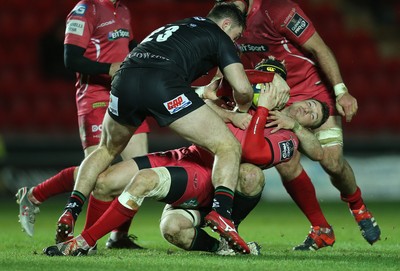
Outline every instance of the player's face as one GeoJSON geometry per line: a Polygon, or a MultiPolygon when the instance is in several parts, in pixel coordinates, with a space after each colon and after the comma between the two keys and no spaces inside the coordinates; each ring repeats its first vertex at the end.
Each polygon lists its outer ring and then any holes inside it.
{"type": "Polygon", "coordinates": [[[298,121],[302,126],[307,127],[312,127],[318,125],[322,120],[323,116],[321,103],[313,99],[309,99],[311,100],[307,100],[293,103],[289,108],[289,115],[298,121]]]}

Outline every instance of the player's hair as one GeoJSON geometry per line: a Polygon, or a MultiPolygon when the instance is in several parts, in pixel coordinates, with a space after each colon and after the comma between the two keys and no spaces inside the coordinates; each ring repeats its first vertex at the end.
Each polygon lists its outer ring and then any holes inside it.
{"type": "Polygon", "coordinates": [[[322,112],[322,118],[320,122],[308,128],[314,129],[316,129],[318,128],[323,124],[326,122],[329,117],[330,109],[329,105],[325,102],[319,101],[320,100],[315,100],[315,101],[320,103],[322,108],[321,110],[322,112]]]}
{"type": "Polygon", "coordinates": [[[217,21],[228,17],[232,19],[233,23],[243,28],[244,30],[246,27],[246,17],[245,15],[235,4],[231,3],[219,3],[214,6],[211,10],[207,16],[207,18],[217,21]]]}

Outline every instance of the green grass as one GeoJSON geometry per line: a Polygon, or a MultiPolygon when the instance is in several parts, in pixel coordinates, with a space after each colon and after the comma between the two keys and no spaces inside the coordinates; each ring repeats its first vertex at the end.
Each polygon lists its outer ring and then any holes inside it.
{"type": "MultiPolygon", "coordinates": [[[[400,228],[399,203],[369,203],[369,208],[373,211],[382,231],[382,240],[371,246],[362,238],[358,228],[348,211],[344,203],[323,203],[322,207],[329,222],[335,227],[336,242],[333,248],[327,248],[314,252],[295,252],[290,249],[305,239],[309,227],[308,222],[293,203],[278,203],[262,202],[241,226],[240,231],[244,239],[258,241],[262,246],[262,256],[244,256],[226,257],[197,252],[187,252],[169,245],[160,235],[158,225],[160,215],[163,207],[161,203],[147,201],[135,218],[131,232],[139,236],[139,243],[148,249],[142,251],[116,250],[106,250],[104,246],[107,236],[99,241],[99,251],[97,255],[86,257],[49,257],[42,254],[42,248],[53,244],[55,228],[55,222],[60,214],[65,200],[56,199],[46,202],[42,207],[35,226],[35,235],[33,239],[22,233],[17,218],[18,206],[10,200],[1,200],[0,270],[54,270],[58,271],[85,270],[183,270],[187,271],[202,270],[286,270],[336,270],[400,270],[400,228]]],[[[77,223],[77,232],[82,229],[84,221],[83,213],[77,223]]]]}

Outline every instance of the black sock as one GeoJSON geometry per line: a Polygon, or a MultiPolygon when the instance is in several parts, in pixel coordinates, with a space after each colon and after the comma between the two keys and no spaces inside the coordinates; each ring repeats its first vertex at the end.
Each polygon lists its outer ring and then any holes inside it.
{"type": "Polygon", "coordinates": [[[237,229],[242,220],[244,220],[251,211],[253,210],[260,200],[262,195],[262,192],[254,196],[247,196],[241,193],[236,191],[233,203],[232,219],[237,229]]]}
{"type": "Polygon", "coordinates": [[[218,186],[215,190],[212,209],[213,209],[219,214],[224,217],[228,219],[231,219],[233,200],[234,196],[234,192],[228,188],[223,186],[218,186]]]}
{"type": "Polygon", "coordinates": [[[195,235],[190,248],[189,250],[196,251],[200,251],[215,252],[218,248],[219,244],[218,240],[212,237],[199,227],[195,227],[195,235]]]}
{"type": "Polygon", "coordinates": [[[69,198],[67,203],[64,209],[67,210],[67,209],[71,211],[72,214],[75,221],[76,221],[80,213],[85,202],[86,198],[83,194],[76,190],[74,190],[71,194],[70,198],[69,198]]]}

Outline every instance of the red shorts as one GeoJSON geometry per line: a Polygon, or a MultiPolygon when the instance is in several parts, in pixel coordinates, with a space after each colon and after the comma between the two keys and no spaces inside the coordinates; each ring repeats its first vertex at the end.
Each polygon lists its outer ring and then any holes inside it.
{"type": "MultiPolygon", "coordinates": [[[[79,115],[78,118],[79,129],[80,137],[83,149],[85,149],[91,146],[97,146],[100,142],[102,128],[102,124],[104,116],[107,110],[107,106],[108,102],[107,101],[106,106],[96,108],[92,110],[88,113],[83,115],[79,115]]],[[[151,130],[150,129],[149,125],[146,119],[138,128],[134,134],[147,133],[151,130]]]]}
{"type": "MultiPolygon", "coordinates": [[[[197,209],[207,207],[211,207],[214,194],[214,188],[211,180],[212,174],[212,163],[203,163],[202,157],[190,147],[163,152],[154,153],[147,155],[148,156],[151,167],[179,167],[184,169],[187,174],[187,183],[186,188],[182,196],[174,202],[167,202],[175,207],[191,209],[197,209]]],[[[171,173],[171,190],[174,186],[174,177],[171,173]]]]}

